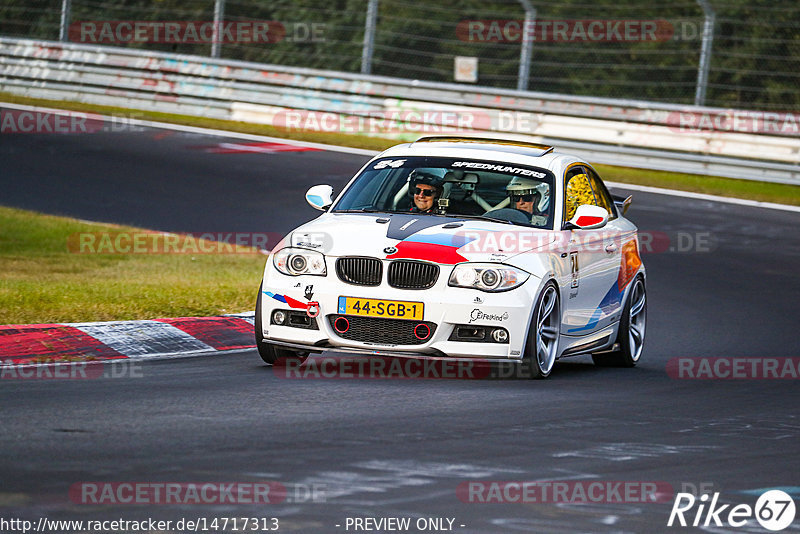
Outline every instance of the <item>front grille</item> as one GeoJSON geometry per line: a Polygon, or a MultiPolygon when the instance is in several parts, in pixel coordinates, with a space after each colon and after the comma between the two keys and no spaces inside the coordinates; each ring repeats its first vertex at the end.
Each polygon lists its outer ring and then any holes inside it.
{"type": "Polygon", "coordinates": [[[354,316],[328,315],[329,323],[339,337],[354,341],[387,345],[418,345],[423,344],[432,338],[437,326],[434,322],[424,322],[396,319],[362,317],[354,316]],[[343,333],[337,332],[333,325],[335,320],[340,317],[345,317],[349,323],[349,329],[343,333]],[[414,329],[421,324],[426,325],[431,332],[425,339],[419,339],[414,333],[414,329]]]}
{"type": "Polygon", "coordinates": [[[366,286],[376,286],[380,285],[382,276],[382,266],[381,261],[376,258],[360,257],[346,257],[340,258],[336,261],[336,271],[339,278],[343,281],[350,284],[366,286]]]}
{"type": "Polygon", "coordinates": [[[391,287],[402,289],[427,289],[431,287],[436,283],[439,273],[439,266],[437,265],[418,261],[398,260],[390,264],[388,270],[388,282],[391,287]]]}

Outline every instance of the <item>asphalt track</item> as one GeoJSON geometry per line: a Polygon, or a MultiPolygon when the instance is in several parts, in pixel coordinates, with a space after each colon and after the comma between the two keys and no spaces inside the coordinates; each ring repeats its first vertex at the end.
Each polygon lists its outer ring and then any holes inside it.
{"type": "MultiPolygon", "coordinates": [[[[798,380],[695,380],[670,378],[666,363],[677,357],[800,357],[797,297],[800,293],[798,214],[637,192],[628,217],[674,249],[644,255],[648,271],[649,320],[644,358],[635,369],[600,369],[584,357],[559,362],[549,380],[286,379],[252,352],[141,363],[134,376],[91,380],[0,380],[0,516],[4,518],[95,519],[279,517],[281,532],[344,532],[347,517],[450,517],[455,532],[767,532],[754,521],[741,528],[667,528],[672,499],[659,503],[477,503],[460,501],[456,488],[468,481],[660,481],[676,490],[702,488],[726,503],[753,503],[764,488],[784,487],[797,499],[799,464],[798,380]],[[265,505],[86,505],[70,501],[69,487],[84,481],[123,482],[281,482],[291,493],[286,503],[265,505]],[[320,492],[314,500],[304,492],[315,484],[320,492]]],[[[284,232],[315,215],[301,196],[314,183],[343,184],[366,157],[328,152],[216,154],[196,149],[223,141],[209,136],[146,129],[140,132],[75,135],[3,135],[0,139],[0,204],[78,217],[174,231],[284,232]]],[[[800,531],[797,519],[786,531],[800,531]]]]}

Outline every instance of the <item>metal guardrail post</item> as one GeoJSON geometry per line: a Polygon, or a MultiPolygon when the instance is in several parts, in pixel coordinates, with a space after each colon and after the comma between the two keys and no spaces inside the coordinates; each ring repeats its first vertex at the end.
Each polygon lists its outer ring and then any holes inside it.
{"type": "Polygon", "coordinates": [[[365,31],[362,51],[361,74],[370,74],[371,72],[374,44],[374,38],[376,23],[378,8],[378,0],[369,0],[367,10],[365,25],[365,31]]]}
{"type": "Polygon", "coordinates": [[[69,40],[68,31],[71,15],[71,0],[62,0],[61,19],[60,21],[59,38],[60,41],[65,42],[69,40]]]}
{"type": "Polygon", "coordinates": [[[522,37],[522,44],[520,54],[520,59],[517,89],[524,92],[528,89],[530,65],[530,61],[532,56],[532,48],[535,36],[536,9],[531,4],[528,0],[518,0],[525,11],[525,19],[523,24],[522,37]]]}
{"type": "Polygon", "coordinates": [[[213,35],[212,39],[211,56],[219,59],[221,51],[221,31],[220,31],[224,16],[225,0],[215,0],[214,10],[213,35]]]}
{"type": "Polygon", "coordinates": [[[696,91],[694,104],[701,107],[705,103],[708,81],[708,77],[711,59],[715,20],[715,13],[708,0],[696,0],[703,10],[705,18],[702,39],[701,51],[698,71],[696,91]]]}

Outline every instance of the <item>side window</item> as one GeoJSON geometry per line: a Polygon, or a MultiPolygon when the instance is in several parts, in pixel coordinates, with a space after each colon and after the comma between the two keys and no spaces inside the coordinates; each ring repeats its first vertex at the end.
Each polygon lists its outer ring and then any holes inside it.
{"type": "Polygon", "coordinates": [[[387,178],[386,175],[393,170],[381,170],[379,171],[371,171],[362,176],[355,185],[358,187],[352,187],[348,192],[348,204],[353,208],[374,207],[379,191],[382,185],[387,178]]]}
{"type": "Polygon", "coordinates": [[[578,206],[586,204],[594,205],[598,205],[589,179],[584,168],[580,166],[575,166],[568,170],[565,176],[565,216],[564,220],[567,221],[573,217],[578,206]]]}
{"type": "Polygon", "coordinates": [[[609,214],[609,218],[616,218],[616,212],[610,195],[602,182],[594,170],[587,168],[586,170],[588,174],[591,185],[594,192],[597,205],[607,210],[609,214]]]}
{"type": "Polygon", "coordinates": [[[370,171],[362,176],[354,187],[349,190],[347,200],[351,208],[355,209],[367,207],[378,208],[384,208],[393,199],[394,195],[400,187],[405,186],[405,179],[409,170],[399,169],[384,169],[377,171],[370,171]]]}

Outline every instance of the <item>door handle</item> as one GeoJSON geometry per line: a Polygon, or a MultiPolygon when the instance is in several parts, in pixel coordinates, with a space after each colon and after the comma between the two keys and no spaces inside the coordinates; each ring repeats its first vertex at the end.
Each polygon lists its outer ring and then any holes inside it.
{"type": "Polygon", "coordinates": [[[615,243],[611,243],[605,247],[606,252],[608,253],[612,253],[616,251],[617,250],[617,246],[615,243]]]}

